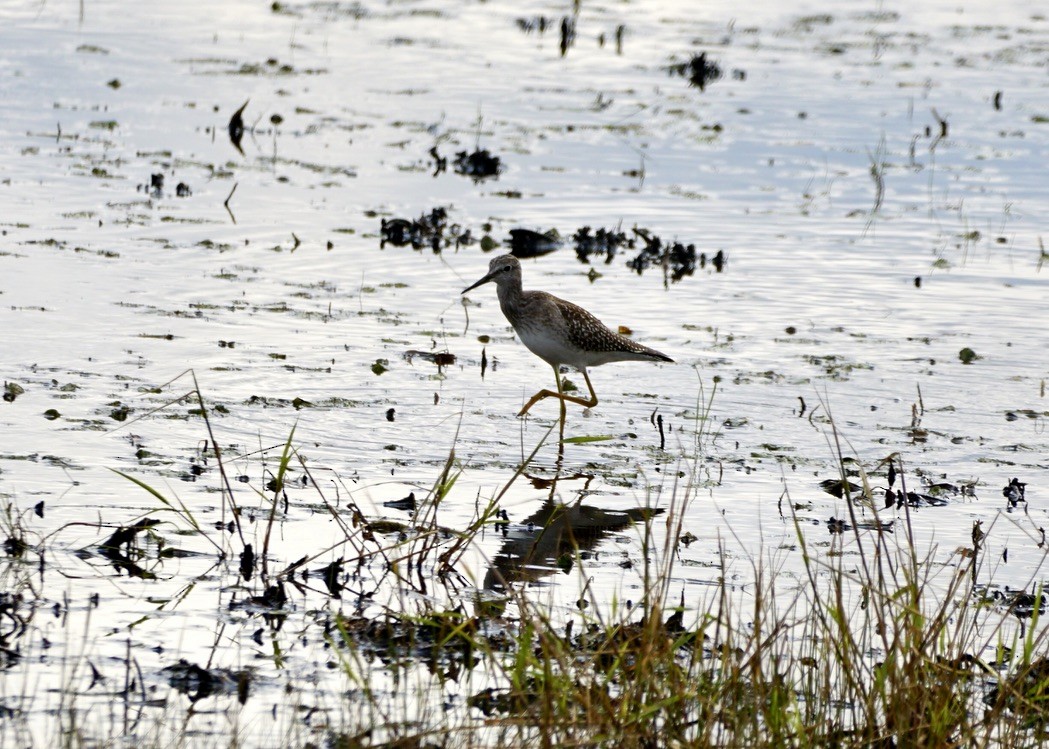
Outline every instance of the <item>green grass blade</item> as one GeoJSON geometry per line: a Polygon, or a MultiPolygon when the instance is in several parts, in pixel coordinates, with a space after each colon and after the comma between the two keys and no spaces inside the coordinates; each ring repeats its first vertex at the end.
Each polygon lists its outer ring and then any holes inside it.
{"type": "Polygon", "coordinates": [[[583,444],[595,442],[608,441],[614,439],[614,435],[593,435],[589,436],[580,436],[567,438],[562,441],[566,444],[583,444]]]}
{"type": "Polygon", "coordinates": [[[169,508],[175,509],[171,502],[150,485],[139,479],[117,469],[109,468],[113,472],[138,486],[151,494],[169,508]]]}

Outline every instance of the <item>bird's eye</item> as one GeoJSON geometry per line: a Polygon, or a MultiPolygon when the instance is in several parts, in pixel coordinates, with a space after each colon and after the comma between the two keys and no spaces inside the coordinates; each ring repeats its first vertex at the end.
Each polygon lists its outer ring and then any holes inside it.
{"type": "Polygon", "coordinates": [[[509,272],[512,270],[512,266],[510,265],[505,265],[502,270],[505,272],[509,272]]]}

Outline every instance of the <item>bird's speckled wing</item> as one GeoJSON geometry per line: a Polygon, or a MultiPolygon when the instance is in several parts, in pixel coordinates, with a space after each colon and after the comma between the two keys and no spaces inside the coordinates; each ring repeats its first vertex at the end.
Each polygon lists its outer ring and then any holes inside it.
{"type": "Polygon", "coordinates": [[[558,308],[562,315],[571,344],[585,351],[600,352],[627,352],[641,354],[648,354],[650,349],[612,331],[584,308],[566,301],[556,298],[558,308]]]}

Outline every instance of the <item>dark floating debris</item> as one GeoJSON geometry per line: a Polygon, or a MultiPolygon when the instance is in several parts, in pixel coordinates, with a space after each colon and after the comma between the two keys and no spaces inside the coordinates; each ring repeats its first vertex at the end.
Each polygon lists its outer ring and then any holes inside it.
{"type": "Polygon", "coordinates": [[[132,577],[144,580],[156,580],[156,574],[141,567],[138,563],[141,558],[141,550],[136,541],[136,536],[140,533],[150,533],[162,521],[152,518],[145,518],[127,526],[121,526],[106,540],[99,545],[98,550],[113,566],[117,571],[132,577]]]}
{"type": "Polygon", "coordinates": [[[283,583],[278,583],[267,586],[262,595],[252,596],[242,601],[232,600],[229,605],[230,610],[253,610],[265,613],[272,613],[279,612],[284,609],[288,602],[288,598],[283,583]]]}
{"type": "Polygon", "coordinates": [[[850,496],[857,496],[861,495],[863,491],[862,487],[840,479],[826,479],[820,482],[820,486],[822,490],[838,498],[844,498],[846,493],[850,496]]]}
{"type": "MultiPolygon", "coordinates": [[[[621,56],[623,49],[623,41],[626,28],[624,25],[620,24],[616,28],[614,35],[616,54],[621,56]]],[[[598,45],[603,48],[606,42],[606,38],[604,33],[598,34],[598,45]]]]}
{"type": "MultiPolygon", "coordinates": [[[[647,230],[634,228],[634,232],[645,242],[645,246],[638,255],[626,264],[640,275],[652,265],[668,268],[673,281],[679,281],[685,276],[692,276],[696,270],[697,256],[695,245],[684,245],[678,242],[668,245],[664,243],[658,235],[650,234],[647,230]]],[[[719,250],[717,267],[719,271],[723,264],[723,255],[719,250]]],[[[703,263],[707,262],[704,255],[703,263]]]]}
{"type": "Polygon", "coordinates": [[[677,75],[688,78],[691,85],[704,91],[707,85],[721,78],[722,74],[721,68],[716,62],[708,61],[705,51],[697,55],[693,55],[688,62],[669,65],[668,70],[671,75],[677,75]]]}
{"type": "MultiPolygon", "coordinates": [[[[855,527],[859,530],[868,530],[893,533],[894,529],[894,521],[859,521],[855,527]]],[[[827,521],[828,532],[832,535],[842,535],[854,527],[845,519],[832,516],[827,521]]]]}
{"type": "MultiPolygon", "coordinates": [[[[527,34],[537,33],[541,35],[556,27],[559,34],[559,49],[563,58],[576,40],[576,21],[574,17],[564,15],[559,21],[555,18],[549,18],[545,16],[534,16],[532,17],[519,17],[515,19],[515,24],[519,30],[527,34]]],[[[614,34],[616,53],[622,55],[623,43],[626,27],[621,24],[616,27],[614,34]]],[[[603,32],[597,35],[597,42],[599,47],[605,47],[607,34],[603,32]]]]}
{"type": "Polygon", "coordinates": [[[470,177],[477,181],[493,177],[497,177],[501,170],[501,162],[499,157],[493,155],[486,149],[480,149],[470,153],[464,151],[458,152],[454,161],[454,168],[457,174],[470,177]]]}
{"type": "Polygon", "coordinates": [[[384,501],[382,506],[411,513],[416,510],[417,502],[414,492],[410,492],[408,496],[401,499],[384,501]]]}
{"type": "Polygon", "coordinates": [[[99,546],[104,550],[125,550],[129,552],[133,551],[133,544],[136,536],[141,532],[148,531],[161,523],[158,519],[147,518],[138,521],[128,526],[121,526],[104,542],[99,546]]]}
{"type": "MultiPolygon", "coordinates": [[[[469,177],[478,182],[493,177],[497,177],[502,170],[502,163],[500,158],[494,155],[486,149],[479,149],[472,152],[464,151],[457,152],[453,162],[454,171],[458,174],[469,177]]],[[[439,153],[436,145],[429,149],[428,154],[432,160],[434,167],[432,176],[436,177],[447,170],[448,160],[439,153]]]]}
{"type": "Polygon", "coordinates": [[[339,598],[345,586],[343,582],[342,583],[344,559],[341,557],[322,568],[308,573],[310,575],[321,578],[331,597],[335,598],[339,598]]]}
{"type": "Polygon", "coordinates": [[[975,361],[982,358],[972,349],[967,346],[959,351],[958,357],[961,362],[966,365],[970,364],[975,361]]]}
{"type": "Polygon", "coordinates": [[[518,18],[514,20],[519,30],[529,34],[536,32],[540,34],[544,34],[548,26],[554,22],[543,16],[537,16],[530,18],[518,18]]]}
{"type": "Polygon", "coordinates": [[[425,227],[419,222],[397,218],[393,219],[382,219],[381,226],[381,247],[388,243],[397,246],[406,246],[410,245],[420,247],[424,246],[422,238],[425,234],[425,227]]]}
{"type": "Polygon", "coordinates": [[[938,482],[927,482],[926,489],[931,495],[939,497],[946,495],[975,497],[975,482],[960,482],[957,484],[946,481],[940,481],[938,482]]]}
{"type": "Polygon", "coordinates": [[[419,250],[428,247],[439,254],[444,248],[468,246],[474,241],[469,230],[465,230],[458,224],[449,224],[448,213],[444,207],[436,207],[428,213],[424,213],[417,220],[409,220],[401,218],[382,219],[380,248],[388,244],[398,247],[410,246],[414,249],[419,250]]]}
{"type": "MultiPolygon", "coordinates": [[[[17,558],[22,557],[29,548],[25,540],[20,536],[8,536],[3,542],[2,547],[4,551],[8,556],[17,558]]],[[[3,613],[1,605],[0,607],[0,614],[3,613]]]]}
{"type": "MultiPolygon", "coordinates": [[[[582,226],[572,236],[571,241],[580,263],[589,264],[592,258],[603,257],[606,264],[610,264],[619,252],[629,250],[638,253],[625,264],[639,275],[651,268],[660,268],[671,282],[677,282],[710,265],[719,274],[727,267],[727,256],[722,249],[711,257],[696,250],[696,245],[677,242],[666,242],[651,230],[635,226],[628,234],[618,227],[611,229],[582,226]]],[[[447,208],[437,207],[415,219],[393,218],[381,219],[380,246],[411,247],[418,250],[428,247],[437,253],[449,248],[458,249],[476,242],[470,230],[449,221],[447,208]]],[[[509,238],[504,241],[514,256],[524,259],[542,256],[558,250],[566,243],[556,228],[540,231],[518,228],[509,230],[509,238]]],[[[498,247],[498,241],[485,234],[480,241],[481,251],[488,252],[498,247]]]]}
{"type": "Polygon", "coordinates": [[[660,437],[660,443],[659,450],[665,450],[665,441],[664,420],[663,415],[653,412],[651,419],[654,425],[658,430],[660,437]]]}
{"type": "Polygon", "coordinates": [[[244,549],[240,555],[239,572],[245,581],[250,581],[253,575],[255,568],[256,558],[254,553],[252,544],[246,544],[244,549]]]}
{"type": "Polygon", "coordinates": [[[634,242],[625,233],[617,228],[611,230],[601,227],[592,233],[591,226],[582,226],[572,237],[576,254],[581,262],[588,263],[591,257],[597,255],[604,255],[606,265],[611,263],[616,254],[621,249],[634,247],[634,242]]]}
{"type": "Polygon", "coordinates": [[[3,388],[3,400],[6,402],[14,402],[16,398],[25,392],[24,388],[16,383],[5,381],[3,388]]]}
{"type": "Polygon", "coordinates": [[[1022,502],[1026,505],[1027,501],[1025,495],[1026,483],[1019,482],[1016,477],[1012,478],[1007,486],[1003,488],[1002,493],[1007,500],[1010,509],[1016,508],[1022,502]]]}
{"type": "Polygon", "coordinates": [[[1030,593],[1025,590],[1012,590],[1007,586],[1003,589],[990,590],[990,586],[981,585],[974,588],[973,595],[981,600],[1007,610],[1019,619],[1028,619],[1037,611],[1038,616],[1044,615],[1046,609],[1047,597],[1045,593],[1030,593]]]}
{"type": "Polygon", "coordinates": [[[561,18],[560,29],[560,53],[562,57],[566,56],[568,50],[575,41],[575,20],[566,16],[561,18]]]}
{"type": "Polygon", "coordinates": [[[728,260],[721,249],[711,259],[704,253],[698,253],[694,244],[685,245],[679,242],[666,243],[660,236],[647,229],[634,226],[632,230],[633,238],[621,230],[600,228],[595,231],[588,226],[583,226],[573,236],[575,252],[581,262],[589,263],[592,256],[604,255],[606,265],[610,263],[620,249],[636,250],[639,239],[643,244],[641,251],[626,264],[640,275],[651,267],[667,268],[671,281],[676,282],[687,276],[692,276],[698,268],[705,268],[709,262],[718,273],[722,272],[728,260]]]}
{"type": "Polygon", "coordinates": [[[527,229],[511,229],[508,243],[511,249],[511,253],[516,257],[524,259],[545,255],[555,251],[562,246],[562,241],[556,229],[551,229],[545,232],[539,232],[527,229]]]}
{"type": "Polygon", "coordinates": [[[228,695],[237,694],[241,704],[245,703],[248,697],[251,675],[249,671],[234,671],[218,668],[207,669],[183,659],[179,659],[178,663],[161,669],[167,676],[169,684],[175,689],[188,697],[192,703],[213,695],[228,695]]]}
{"type": "Polygon", "coordinates": [[[843,519],[832,516],[827,522],[828,529],[831,535],[841,535],[852,527],[843,519]]]}
{"type": "Polygon", "coordinates": [[[901,508],[906,505],[912,508],[931,507],[939,507],[948,505],[948,500],[942,497],[931,494],[910,491],[906,492],[902,491],[895,492],[891,489],[887,489],[885,495],[885,507],[887,508],[895,504],[896,508],[901,508]]]}
{"type": "Polygon", "coordinates": [[[945,117],[941,117],[935,108],[931,108],[931,112],[939,127],[939,134],[937,137],[937,142],[942,139],[948,137],[949,125],[948,121],[945,117]]]}
{"type": "Polygon", "coordinates": [[[444,367],[454,365],[456,361],[456,356],[449,352],[430,352],[418,350],[409,350],[405,352],[404,357],[410,364],[415,357],[429,361],[437,365],[439,371],[444,367]]]}
{"type": "Polygon", "coordinates": [[[245,132],[245,128],[242,116],[250,100],[249,99],[233,114],[227,126],[228,133],[233,146],[243,155],[243,151],[241,147],[241,141],[245,132]]]}
{"type": "Polygon", "coordinates": [[[428,153],[434,161],[434,171],[432,176],[436,177],[447,170],[447,158],[441,156],[438,151],[436,146],[432,146],[428,153]]]}
{"type": "MultiPolygon", "coordinates": [[[[144,193],[155,199],[163,198],[164,192],[165,177],[163,173],[151,173],[148,184],[141,184],[137,185],[136,190],[144,193]]],[[[184,182],[178,182],[175,193],[177,197],[189,197],[192,193],[191,188],[184,182]]]]}
{"type": "MultiPolygon", "coordinates": [[[[948,505],[952,499],[976,499],[976,481],[964,481],[952,482],[945,480],[934,481],[927,477],[922,477],[922,491],[906,491],[902,488],[894,489],[900,474],[893,455],[881,462],[880,466],[887,466],[887,484],[884,489],[880,487],[868,488],[866,484],[861,486],[848,479],[831,478],[820,481],[819,485],[822,490],[835,497],[862,500],[873,504],[884,490],[883,509],[908,507],[913,508],[940,507],[948,505]]],[[[885,522],[860,520],[855,522],[856,529],[886,531],[893,532],[893,521],[885,522]]],[[[832,534],[843,532],[851,528],[845,519],[832,518],[827,523],[832,534]]]]}

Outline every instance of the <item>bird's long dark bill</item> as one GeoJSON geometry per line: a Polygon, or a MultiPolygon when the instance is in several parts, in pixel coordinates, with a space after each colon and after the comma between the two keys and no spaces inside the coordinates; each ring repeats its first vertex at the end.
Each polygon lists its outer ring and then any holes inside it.
{"type": "Polygon", "coordinates": [[[486,283],[490,282],[493,278],[494,274],[490,273],[485,276],[472,285],[463,290],[461,293],[465,293],[486,283]]]}

